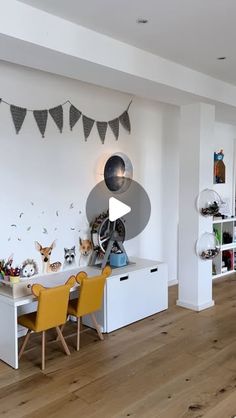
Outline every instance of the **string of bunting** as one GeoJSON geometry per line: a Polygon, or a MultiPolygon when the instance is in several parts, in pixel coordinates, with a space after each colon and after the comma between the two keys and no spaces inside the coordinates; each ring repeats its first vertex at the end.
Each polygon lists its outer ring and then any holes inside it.
{"type": "Polygon", "coordinates": [[[84,136],[86,142],[95,124],[102,143],[104,145],[108,126],[111,130],[116,140],[118,140],[120,131],[120,124],[129,134],[131,131],[131,125],[128,111],[133,100],[131,100],[125,111],[119,116],[109,121],[97,121],[85,115],[68,100],[58,106],[48,109],[33,110],[11,104],[0,98],[0,103],[4,103],[10,107],[10,111],[15,129],[17,135],[20,132],[28,112],[32,112],[36,123],[43,139],[45,136],[48,118],[48,114],[50,115],[60,132],[61,134],[63,131],[64,113],[63,109],[65,105],[69,104],[69,123],[71,132],[80,119],[82,120],[84,136]]]}

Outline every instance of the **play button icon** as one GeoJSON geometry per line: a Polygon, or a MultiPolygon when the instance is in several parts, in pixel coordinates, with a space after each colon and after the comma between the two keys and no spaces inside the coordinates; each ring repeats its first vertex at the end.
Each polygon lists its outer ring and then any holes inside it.
{"type": "MultiPolygon", "coordinates": [[[[86,213],[88,222],[91,226],[98,229],[99,225],[95,223],[98,216],[103,215],[99,218],[98,222],[107,217],[110,222],[114,222],[121,218],[125,226],[125,241],[129,240],[139,235],[145,228],[149,221],[151,213],[151,203],[148,195],[144,188],[139,183],[134,180],[129,182],[129,187],[119,194],[120,201],[114,197],[114,191],[109,190],[105,181],[104,180],[96,184],[87,197],[86,206],[86,213]]],[[[104,229],[102,238],[105,239],[106,232],[106,228],[104,229]]]]}
{"type": "Polygon", "coordinates": [[[119,200],[113,197],[110,197],[109,200],[109,219],[112,223],[113,222],[127,214],[131,211],[131,207],[125,204],[119,200]]]}

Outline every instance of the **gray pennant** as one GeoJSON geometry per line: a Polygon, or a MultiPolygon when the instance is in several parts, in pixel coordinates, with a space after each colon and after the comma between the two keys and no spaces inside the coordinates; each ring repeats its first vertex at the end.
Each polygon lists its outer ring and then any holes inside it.
{"type": "Polygon", "coordinates": [[[59,105],[59,106],[49,109],[49,112],[54,121],[58,128],[60,132],[61,133],[62,133],[63,125],[63,110],[62,105],[59,105]]]}
{"type": "Polygon", "coordinates": [[[84,115],[82,117],[83,121],[83,125],[85,141],[87,141],[87,137],[88,138],[90,134],[95,121],[95,120],[92,119],[84,115]]]}
{"type": "Polygon", "coordinates": [[[108,123],[106,122],[97,121],[96,123],[98,132],[102,143],[103,145],[104,143],[107,130],[108,123]]]}
{"type": "Polygon", "coordinates": [[[122,113],[119,118],[120,122],[124,128],[125,129],[130,133],[131,131],[131,127],[130,122],[129,115],[127,111],[127,110],[122,113]]]}
{"type": "Polygon", "coordinates": [[[33,113],[34,117],[40,132],[43,138],[44,138],[44,136],[46,128],[48,116],[48,111],[46,110],[34,110],[33,113]]]}
{"type": "Polygon", "coordinates": [[[119,118],[116,118],[108,122],[109,125],[116,139],[117,140],[118,140],[119,134],[119,118]]]}
{"type": "Polygon", "coordinates": [[[70,129],[72,130],[74,126],[77,122],[79,119],[81,115],[81,113],[75,106],[71,104],[69,113],[70,123],[70,129]]]}
{"type": "Polygon", "coordinates": [[[23,124],[27,111],[27,109],[12,105],[10,105],[10,109],[13,121],[16,131],[17,135],[18,134],[23,124]]]}

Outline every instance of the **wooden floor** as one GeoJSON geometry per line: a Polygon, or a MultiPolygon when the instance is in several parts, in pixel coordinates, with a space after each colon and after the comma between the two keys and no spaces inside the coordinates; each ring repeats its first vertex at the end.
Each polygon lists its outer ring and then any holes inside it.
{"type": "MultiPolygon", "coordinates": [[[[89,330],[81,335],[81,352],[74,352],[75,337],[68,337],[67,341],[72,351],[71,357],[64,356],[60,344],[52,342],[53,334],[48,336],[49,341],[46,353],[46,371],[41,373],[39,366],[40,356],[39,338],[34,334],[28,352],[24,354],[20,363],[20,370],[16,371],[0,361],[0,416],[7,418],[23,417],[32,418],[46,418],[50,417],[61,418],[111,418],[115,417],[172,418],[231,418],[236,416],[236,275],[214,283],[214,291],[215,307],[199,313],[192,312],[175,306],[177,288],[173,287],[169,289],[170,299],[170,307],[168,311],[161,313],[105,336],[105,342],[98,341],[93,331],[89,330]]],[[[70,323],[65,330],[65,334],[72,331],[70,323]]]]}

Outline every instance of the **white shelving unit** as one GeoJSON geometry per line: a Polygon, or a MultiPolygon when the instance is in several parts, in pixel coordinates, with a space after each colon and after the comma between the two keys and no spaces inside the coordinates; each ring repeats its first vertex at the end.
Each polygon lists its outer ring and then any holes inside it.
{"type": "Polygon", "coordinates": [[[218,219],[213,220],[213,229],[220,243],[220,253],[213,259],[212,264],[212,271],[213,279],[229,274],[234,273],[236,269],[236,243],[234,230],[236,226],[236,217],[232,217],[234,218],[218,219]]]}

